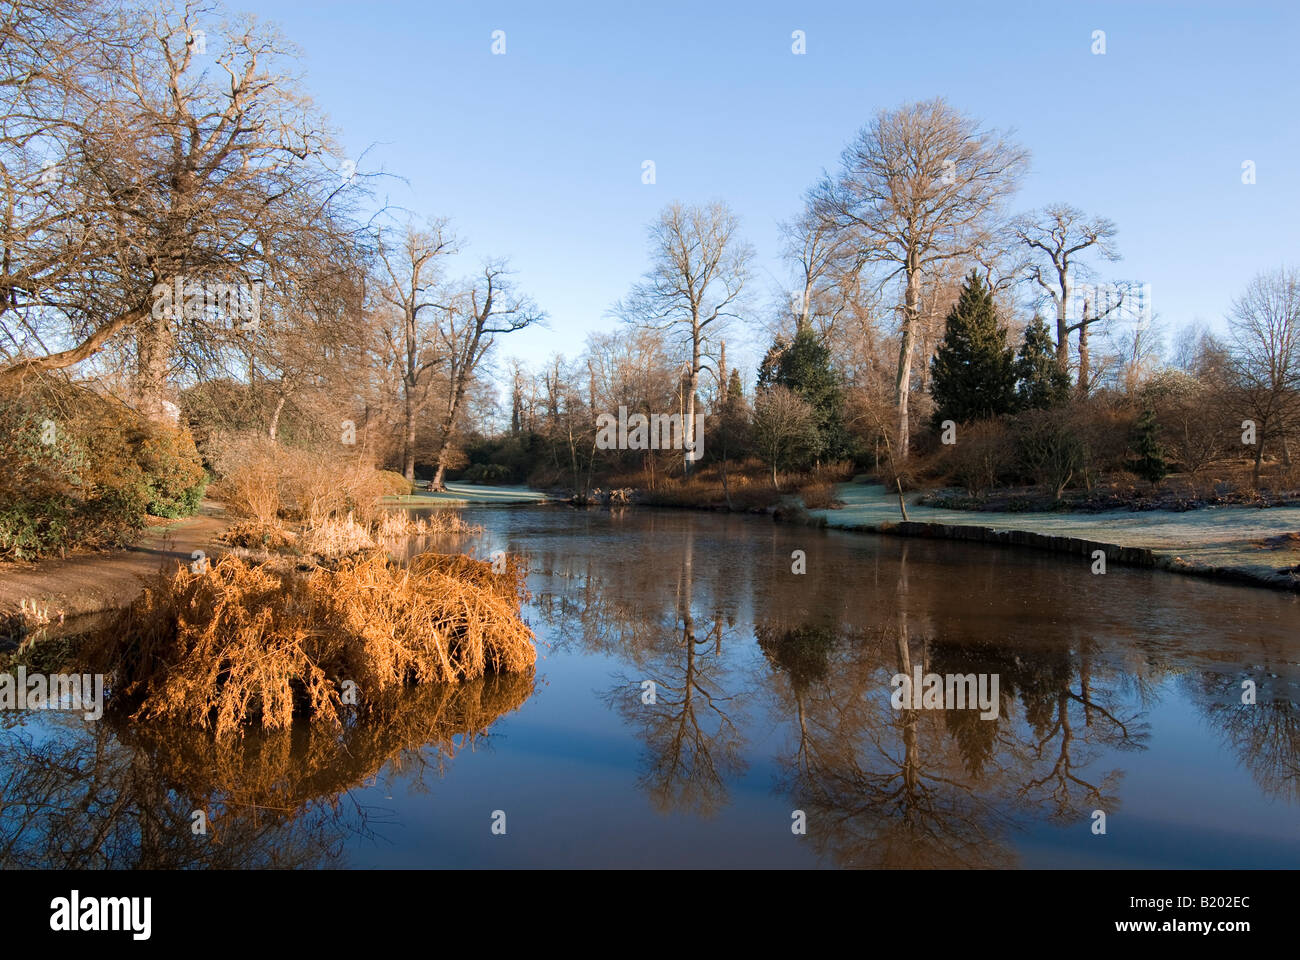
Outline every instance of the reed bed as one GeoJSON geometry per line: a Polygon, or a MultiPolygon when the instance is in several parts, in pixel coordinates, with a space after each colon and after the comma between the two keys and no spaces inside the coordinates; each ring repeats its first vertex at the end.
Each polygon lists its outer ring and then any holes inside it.
{"type": "Polygon", "coordinates": [[[281,550],[293,546],[298,538],[296,534],[277,522],[269,522],[253,518],[247,518],[235,522],[222,533],[219,538],[224,544],[251,549],[281,550]]]}
{"type": "Polygon", "coordinates": [[[349,513],[345,518],[328,517],[307,527],[299,537],[299,545],[302,552],[313,556],[330,559],[343,557],[375,549],[376,543],[370,527],[357,523],[349,513]]]}
{"type": "Polygon", "coordinates": [[[161,577],[87,642],[81,657],[84,669],[107,675],[111,693],[108,709],[142,720],[174,721],[214,731],[220,737],[255,725],[267,730],[288,728],[297,716],[332,724],[341,724],[353,694],[359,715],[382,713],[393,691],[410,684],[457,683],[490,674],[530,671],[536,658],[533,633],[520,616],[525,568],[521,561],[509,557],[504,572],[495,573],[490,563],[459,555],[420,554],[404,567],[377,551],[367,551],[306,571],[282,559],[253,562],[227,554],[199,573],[185,568],[161,577]]]}
{"type": "Polygon", "coordinates": [[[479,536],[485,531],[481,525],[466,522],[460,512],[454,509],[436,510],[425,516],[413,518],[404,511],[392,511],[384,514],[374,526],[375,534],[379,539],[390,540],[400,538],[450,534],[472,536],[479,536]]]}

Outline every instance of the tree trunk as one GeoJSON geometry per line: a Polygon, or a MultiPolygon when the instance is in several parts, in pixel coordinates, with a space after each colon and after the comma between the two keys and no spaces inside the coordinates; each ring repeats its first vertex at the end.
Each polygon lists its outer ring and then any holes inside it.
{"type": "Polygon", "coordinates": [[[1080,397],[1087,397],[1089,390],[1090,368],[1090,359],[1088,341],[1087,311],[1085,307],[1084,321],[1079,328],[1079,369],[1077,387],[1077,392],[1080,397]]]}
{"type": "Polygon", "coordinates": [[[454,394],[442,424],[442,434],[440,439],[436,457],[436,471],[435,476],[430,486],[431,490],[439,491],[444,490],[444,477],[446,470],[446,458],[451,442],[452,432],[466,388],[465,378],[461,377],[461,382],[454,394]]]}
{"type": "Polygon", "coordinates": [[[693,471],[695,446],[695,423],[694,419],[695,395],[699,378],[701,345],[698,333],[693,340],[693,351],[690,375],[688,379],[685,417],[686,421],[683,425],[684,449],[684,476],[689,477],[693,471]]]}
{"type": "Polygon", "coordinates": [[[404,398],[405,448],[404,453],[404,477],[409,482],[414,482],[416,427],[415,409],[411,392],[411,388],[408,383],[404,398]]]}
{"type": "Polygon", "coordinates": [[[907,284],[905,298],[905,305],[896,382],[896,400],[898,412],[898,441],[896,445],[896,454],[899,461],[904,461],[908,458],[909,438],[909,401],[911,368],[917,318],[919,314],[919,272],[912,257],[907,268],[907,284]]]}
{"type": "Polygon", "coordinates": [[[270,421],[268,432],[270,441],[277,441],[278,425],[283,408],[286,402],[286,397],[281,395],[278,400],[270,421]]]}
{"type": "Polygon", "coordinates": [[[141,414],[152,420],[160,421],[165,419],[163,404],[167,385],[167,376],[174,336],[167,318],[150,318],[140,328],[137,342],[138,354],[135,384],[136,403],[141,414]]]}
{"type": "Polygon", "coordinates": [[[1069,329],[1067,313],[1068,308],[1069,284],[1067,275],[1058,269],[1058,276],[1060,287],[1060,298],[1057,302],[1056,333],[1056,360],[1059,371],[1064,375],[1068,375],[1069,363],[1069,329]]]}
{"type": "Polygon", "coordinates": [[[1076,392],[1082,397],[1088,397],[1088,377],[1092,377],[1091,360],[1088,355],[1088,302],[1084,299],[1083,308],[1083,316],[1079,316],[1079,382],[1075,386],[1076,392]]]}

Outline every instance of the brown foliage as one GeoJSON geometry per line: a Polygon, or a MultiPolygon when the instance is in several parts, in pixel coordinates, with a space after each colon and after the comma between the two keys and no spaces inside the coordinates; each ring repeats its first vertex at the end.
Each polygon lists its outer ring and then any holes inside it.
{"type": "Polygon", "coordinates": [[[827,480],[814,480],[800,487],[799,494],[806,509],[831,509],[842,505],[842,501],[837,496],[834,484],[827,480]]]}
{"type": "Polygon", "coordinates": [[[1015,445],[1004,422],[997,420],[982,420],[959,427],[955,444],[940,447],[942,460],[940,466],[947,477],[964,487],[973,496],[981,496],[996,487],[1002,478],[1015,470],[1015,445]]]}
{"type": "Polygon", "coordinates": [[[270,550],[278,550],[291,546],[297,539],[296,535],[279,524],[265,522],[255,519],[242,519],[234,523],[220,535],[220,540],[228,545],[253,549],[260,548],[270,550]]]}
{"type": "Polygon", "coordinates": [[[383,473],[358,456],[286,446],[261,435],[244,433],[213,436],[209,450],[220,477],[212,494],[225,502],[231,512],[270,523],[279,518],[304,520],[316,525],[331,517],[341,517],[351,512],[365,522],[380,517],[380,501],[393,487],[383,473]]]}
{"type": "Polygon", "coordinates": [[[520,617],[524,563],[511,557],[503,574],[494,573],[490,564],[462,556],[421,554],[405,568],[371,551],[307,573],[279,562],[253,564],[228,554],[200,573],[184,569],[163,577],[88,642],[82,656],[87,670],[109,676],[112,711],[130,710],[135,719],[175,721],[214,730],[219,737],[256,721],[265,729],[288,728],[296,715],[339,724],[342,682],[355,682],[358,707],[365,713],[382,711],[387,693],[409,683],[458,682],[491,673],[531,670],[536,658],[532,632],[520,617]]]}

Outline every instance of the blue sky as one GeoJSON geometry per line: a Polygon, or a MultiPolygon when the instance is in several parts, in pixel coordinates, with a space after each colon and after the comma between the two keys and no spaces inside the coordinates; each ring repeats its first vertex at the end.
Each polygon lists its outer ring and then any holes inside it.
{"type": "Polygon", "coordinates": [[[1107,267],[1104,277],[1148,282],[1156,314],[1172,328],[1199,318],[1218,328],[1231,299],[1256,271],[1300,260],[1300,125],[1295,49],[1300,41],[1300,3],[1127,3],[855,3],[687,2],[608,3],[348,2],[270,0],[252,11],[278,24],[305,55],[301,67],[308,90],[338,128],[353,159],[370,147],[360,169],[401,175],[378,186],[387,201],[425,216],[448,216],[470,243],[461,261],[466,272],[483,256],[510,256],[521,284],[550,315],[549,328],[512,334],[499,349],[537,363],[556,350],[575,357],[589,331],[610,328],[606,310],[647,267],[645,227],[666,202],[726,200],[738,214],[758,253],[756,286],[763,299],[782,273],[776,224],[797,212],[803,191],[826,169],[833,169],[846,142],[878,109],[939,95],[992,127],[1012,128],[1033,157],[1016,209],[1061,200],[1116,221],[1123,262],[1107,267]],[[506,31],[506,55],[491,53],[494,30],[506,31]],[[642,161],[656,162],[656,184],[641,183],[642,161]],[[791,33],[805,31],[807,54],[793,55],[791,33]],[[1106,31],[1106,54],[1093,55],[1093,30],[1106,31]],[[1243,185],[1241,164],[1255,162],[1257,183],[1243,185]]]}

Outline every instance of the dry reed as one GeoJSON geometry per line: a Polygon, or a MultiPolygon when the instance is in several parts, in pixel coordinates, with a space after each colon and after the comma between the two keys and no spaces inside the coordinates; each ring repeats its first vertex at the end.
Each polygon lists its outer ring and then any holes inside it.
{"type": "Polygon", "coordinates": [[[491,564],[463,556],[421,554],[404,567],[373,550],[306,573],[280,560],[254,563],[226,554],[201,573],[183,568],[162,577],[87,642],[82,654],[85,669],[109,677],[110,709],[143,720],[169,720],[214,730],[219,737],[255,723],[266,729],[288,728],[296,716],[339,724],[344,691],[355,691],[358,710],[364,715],[383,710],[391,692],[410,683],[460,682],[487,674],[531,670],[536,658],[532,632],[522,619],[524,564],[510,557],[504,573],[494,573],[491,564]]]}
{"type": "Polygon", "coordinates": [[[385,512],[373,526],[377,538],[387,540],[412,537],[453,534],[457,535],[478,536],[484,532],[483,526],[466,522],[457,509],[435,510],[426,516],[413,518],[404,511],[385,512]]]}

